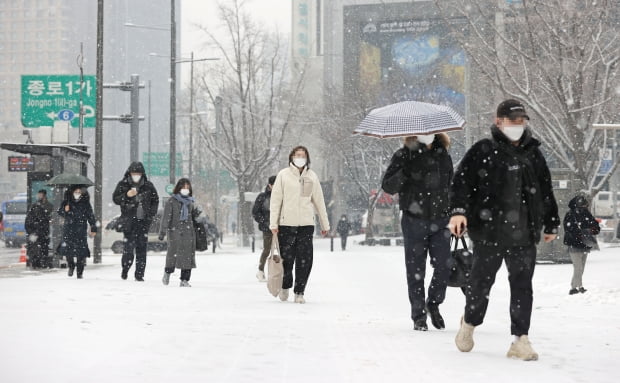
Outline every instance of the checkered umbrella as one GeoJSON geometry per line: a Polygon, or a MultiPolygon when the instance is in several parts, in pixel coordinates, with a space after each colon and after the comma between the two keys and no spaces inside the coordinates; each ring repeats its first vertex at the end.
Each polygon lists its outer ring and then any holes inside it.
{"type": "Polygon", "coordinates": [[[355,130],[353,134],[358,134],[381,138],[398,137],[409,136],[418,134],[425,135],[462,129],[465,123],[464,119],[450,107],[446,106],[414,101],[404,101],[372,110],[364,119],[355,130]]]}

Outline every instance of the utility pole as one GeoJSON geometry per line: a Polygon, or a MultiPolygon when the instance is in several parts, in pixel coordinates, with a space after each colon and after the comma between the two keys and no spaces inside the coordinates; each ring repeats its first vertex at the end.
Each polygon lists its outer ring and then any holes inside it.
{"type": "MultiPolygon", "coordinates": [[[[215,187],[216,185],[215,198],[214,223],[217,230],[219,231],[218,217],[219,203],[220,205],[219,186],[220,173],[219,168],[219,160],[217,156],[215,156],[215,187]]],[[[218,145],[218,133],[220,128],[222,115],[222,99],[220,96],[216,96],[215,101],[216,122],[215,133],[215,146],[217,151],[218,145]]]]}
{"type": "MultiPolygon", "coordinates": [[[[102,133],[103,115],[103,47],[104,5],[103,0],[97,0],[97,25],[96,70],[96,107],[95,152],[95,214],[96,222],[102,223],[102,183],[103,179],[102,172],[103,150],[103,135],[102,133]]],[[[100,227],[94,239],[94,255],[93,260],[95,264],[102,263],[102,258],[101,246],[102,238],[102,227],[100,227]]],[[[80,112],[82,115],[82,105],[80,105],[80,112]]]]}
{"type": "Polygon", "coordinates": [[[171,4],[170,8],[171,10],[170,37],[171,41],[170,54],[170,114],[169,118],[170,130],[170,154],[169,165],[170,167],[169,172],[170,178],[169,180],[170,184],[175,184],[176,156],[176,31],[175,8],[175,0],[171,0],[171,4]]]}
{"type": "Polygon", "coordinates": [[[192,50],[190,57],[190,95],[189,118],[189,166],[188,173],[189,179],[193,181],[192,177],[193,173],[193,122],[194,114],[193,116],[194,94],[194,80],[193,82],[194,74],[194,53],[192,50]]]}
{"type": "Polygon", "coordinates": [[[133,162],[139,161],[139,90],[140,86],[139,79],[139,75],[133,73],[131,76],[130,105],[132,118],[130,124],[130,160],[133,162]]]}
{"type": "Polygon", "coordinates": [[[147,165],[149,173],[152,172],[151,165],[151,158],[152,154],[151,149],[151,123],[152,118],[151,109],[151,80],[148,80],[148,153],[149,153],[147,161],[147,165]]]}
{"type": "Polygon", "coordinates": [[[80,43],[80,54],[78,57],[77,62],[80,72],[80,83],[79,106],[79,115],[78,113],[79,121],[79,131],[78,144],[83,145],[84,143],[83,137],[84,119],[83,97],[84,89],[84,84],[83,61],[84,61],[83,54],[83,43],[80,43]]]}

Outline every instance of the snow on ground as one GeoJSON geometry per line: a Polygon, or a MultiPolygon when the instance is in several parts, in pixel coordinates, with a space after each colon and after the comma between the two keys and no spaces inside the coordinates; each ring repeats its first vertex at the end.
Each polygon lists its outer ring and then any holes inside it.
{"type": "Polygon", "coordinates": [[[530,338],[541,359],[533,363],[505,358],[511,340],[508,307],[509,293],[504,267],[497,277],[485,323],[476,329],[474,351],[461,354],[453,343],[465,301],[459,289],[449,288],[445,304],[440,306],[448,327],[443,331],[413,332],[409,313],[402,247],[363,247],[352,243],[346,252],[330,252],[328,239],[315,240],[315,264],[306,293],[307,304],[282,303],[269,295],[264,285],[254,278],[259,254],[227,244],[218,254],[207,252],[199,255],[190,288],[178,288],[178,271],[168,287],[161,284],[164,253],[149,253],[145,283],[120,280],[120,255],[105,254],[103,265],[88,265],[82,281],[67,277],[64,270],[39,273],[24,270],[0,277],[0,381],[4,383],[21,382],[343,382],[580,382],[618,382],[617,364],[620,359],[620,248],[608,248],[589,256],[584,282],[588,293],[568,296],[572,265],[538,265],[535,276],[535,299],[530,338]]]}

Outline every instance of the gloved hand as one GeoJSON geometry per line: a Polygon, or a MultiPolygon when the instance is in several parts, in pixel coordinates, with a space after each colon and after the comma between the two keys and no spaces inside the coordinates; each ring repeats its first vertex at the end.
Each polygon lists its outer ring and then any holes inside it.
{"type": "Polygon", "coordinates": [[[163,241],[165,237],[165,236],[164,234],[160,234],[158,237],[160,241],[163,241]]]}

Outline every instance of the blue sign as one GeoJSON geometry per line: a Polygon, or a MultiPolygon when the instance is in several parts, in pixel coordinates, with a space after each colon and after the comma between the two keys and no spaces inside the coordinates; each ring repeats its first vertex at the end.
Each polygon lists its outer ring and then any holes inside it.
{"type": "Polygon", "coordinates": [[[72,110],[68,109],[64,109],[64,110],[59,111],[57,115],[58,119],[62,121],[70,121],[74,119],[75,115],[75,114],[72,110]]]}

